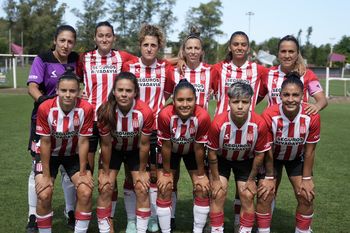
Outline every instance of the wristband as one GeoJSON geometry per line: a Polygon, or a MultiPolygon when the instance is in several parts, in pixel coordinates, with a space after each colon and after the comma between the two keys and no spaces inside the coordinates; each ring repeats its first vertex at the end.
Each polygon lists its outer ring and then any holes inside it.
{"type": "Polygon", "coordinates": [[[306,177],[302,177],[302,180],[311,180],[313,178],[310,176],[306,177]]]}
{"type": "Polygon", "coordinates": [[[272,180],[276,178],[273,176],[265,176],[265,178],[263,179],[272,180]]]}
{"type": "Polygon", "coordinates": [[[202,179],[206,176],[204,175],[198,176],[198,175],[196,176],[200,179],[202,179]]]}

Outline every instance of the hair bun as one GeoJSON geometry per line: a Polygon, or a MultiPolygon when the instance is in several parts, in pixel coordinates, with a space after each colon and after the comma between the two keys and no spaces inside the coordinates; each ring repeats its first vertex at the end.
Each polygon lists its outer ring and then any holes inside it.
{"type": "Polygon", "coordinates": [[[200,33],[199,29],[195,26],[191,26],[190,31],[189,37],[200,37],[200,33]]]}
{"type": "Polygon", "coordinates": [[[66,66],[65,70],[67,73],[72,72],[74,72],[74,67],[69,65],[67,66],[66,66]]]}

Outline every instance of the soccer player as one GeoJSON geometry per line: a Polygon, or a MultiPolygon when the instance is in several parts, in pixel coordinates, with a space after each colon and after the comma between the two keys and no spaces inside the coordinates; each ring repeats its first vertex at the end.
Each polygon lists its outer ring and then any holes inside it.
{"type": "MultiPolygon", "coordinates": [[[[165,93],[165,88],[167,69],[170,64],[166,61],[157,58],[158,52],[165,46],[165,37],[162,31],[159,27],[152,25],[146,24],[140,29],[139,36],[139,42],[141,54],[141,57],[128,62],[123,67],[123,71],[127,71],[133,73],[137,77],[140,88],[139,98],[147,104],[149,105],[153,112],[154,119],[157,119],[158,114],[170,94],[165,93]]],[[[155,209],[156,207],[157,187],[156,182],[156,157],[157,135],[157,126],[154,122],[151,138],[150,160],[151,168],[151,186],[150,191],[152,214],[149,224],[149,232],[158,232],[158,227],[157,218],[155,209]]],[[[135,216],[134,212],[135,208],[132,201],[133,192],[132,187],[129,190],[125,188],[124,192],[126,197],[125,202],[128,218],[127,233],[134,228],[135,220],[135,216]]]]}
{"type": "MultiPolygon", "coordinates": [[[[94,39],[96,46],[96,48],[81,54],[78,67],[77,74],[83,78],[83,82],[85,86],[84,91],[85,96],[90,104],[94,107],[95,116],[94,119],[94,130],[93,135],[90,139],[89,157],[89,161],[92,171],[94,170],[94,157],[99,141],[99,135],[97,127],[97,111],[101,104],[107,101],[108,95],[112,89],[115,77],[120,73],[124,63],[136,57],[124,51],[116,50],[113,49],[113,43],[115,42],[116,38],[113,27],[108,21],[102,21],[97,24],[95,28],[95,35],[94,39]]],[[[116,190],[113,195],[111,218],[114,216],[118,194],[116,190]]],[[[115,232],[112,224],[111,233],[115,232]]]]}
{"type": "Polygon", "coordinates": [[[78,97],[80,90],[78,77],[72,72],[73,68],[68,67],[66,72],[59,78],[57,86],[57,97],[51,99],[46,101],[39,106],[37,118],[36,130],[36,134],[40,136],[40,154],[36,155],[35,176],[35,186],[38,198],[37,205],[37,222],[40,233],[51,233],[52,219],[53,214],[51,205],[53,192],[53,184],[60,165],[64,167],[69,177],[77,190],[77,203],[75,213],[76,222],[74,232],[77,233],[86,233],[91,217],[91,204],[93,185],[92,176],[87,163],[87,157],[89,145],[89,141],[88,137],[92,135],[93,119],[93,110],[91,105],[78,97]]]}
{"type": "MultiPolygon", "coordinates": [[[[78,54],[72,51],[76,41],[76,32],[74,28],[68,25],[61,25],[56,30],[53,41],[54,45],[51,51],[40,54],[34,59],[27,82],[29,95],[34,99],[34,107],[31,118],[31,130],[28,148],[30,150],[32,157],[32,170],[29,176],[28,183],[28,189],[29,219],[26,229],[28,233],[37,232],[36,215],[37,196],[35,189],[34,169],[35,163],[35,157],[38,153],[39,149],[38,143],[40,136],[36,134],[35,130],[36,126],[37,111],[40,104],[46,100],[55,96],[58,78],[65,72],[65,68],[68,66],[76,67],[78,59],[78,54]]],[[[74,217],[75,199],[76,195],[75,188],[64,169],[61,166],[61,171],[62,177],[61,181],[65,199],[65,214],[68,218],[68,226],[73,229],[75,221],[74,217]]]]}
{"type": "MultiPolygon", "coordinates": [[[[274,158],[273,163],[277,179],[277,188],[280,183],[280,179],[283,167],[285,167],[288,176],[294,190],[295,196],[297,200],[296,217],[295,215],[296,223],[295,233],[311,233],[310,227],[313,215],[313,201],[315,194],[312,172],[316,145],[320,138],[320,117],[318,113],[312,114],[308,113],[310,109],[306,103],[302,103],[304,96],[303,90],[305,90],[299,75],[296,73],[290,73],[282,83],[280,95],[281,103],[272,106],[265,110],[262,115],[266,122],[269,131],[268,136],[269,140],[273,145],[272,153],[274,158]]],[[[257,221],[260,233],[270,232],[271,210],[271,199],[263,200],[262,195],[258,195],[258,208],[262,208],[258,211],[264,216],[269,218],[262,221],[257,221]]]]}
{"type": "Polygon", "coordinates": [[[306,68],[305,62],[300,53],[299,41],[294,37],[290,35],[286,36],[281,38],[278,44],[278,58],[280,65],[272,67],[269,70],[263,77],[259,94],[259,99],[264,98],[266,94],[268,97],[268,102],[269,106],[276,104],[281,103],[280,92],[282,83],[285,79],[286,74],[293,71],[297,72],[302,77],[300,78],[304,85],[303,95],[303,102],[307,103],[306,114],[314,114],[326,107],[328,103],[320,83],[316,75],[311,70],[306,68]],[[316,101],[316,103],[308,103],[309,95],[311,95],[316,101]]]}
{"type": "MultiPolygon", "coordinates": [[[[248,60],[248,57],[250,49],[248,36],[243,31],[237,31],[232,34],[228,44],[228,52],[225,60],[212,66],[212,75],[214,90],[217,100],[216,115],[226,111],[230,108],[228,104],[229,100],[227,93],[230,86],[237,81],[242,81],[250,84],[254,92],[251,103],[250,108],[253,112],[257,102],[260,85],[263,75],[267,72],[266,68],[248,60]]],[[[236,191],[234,204],[235,220],[235,229],[238,229],[239,225],[240,207],[241,203],[239,199],[238,192],[236,191]]],[[[237,191],[237,184],[236,189],[237,191]]]]}
{"type": "Polygon", "coordinates": [[[158,136],[161,147],[161,161],[157,161],[162,164],[162,169],[158,171],[158,182],[157,213],[162,233],[171,232],[171,196],[175,172],[178,170],[182,157],[191,178],[193,185],[194,199],[193,216],[194,214],[193,228],[193,232],[198,233],[203,231],[209,211],[209,181],[205,173],[204,165],[205,145],[207,142],[208,131],[210,124],[210,117],[206,110],[201,107],[196,105],[196,91],[193,85],[188,82],[187,79],[182,79],[175,88],[173,96],[173,105],[169,105],[160,111],[158,119],[158,136]]]}
{"type": "Polygon", "coordinates": [[[110,232],[110,227],[108,217],[110,216],[111,206],[110,208],[113,187],[121,165],[124,161],[131,172],[136,195],[136,213],[137,217],[136,224],[136,228],[137,232],[146,232],[148,225],[148,221],[151,214],[149,196],[148,192],[149,188],[149,174],[146,170],[148,160],[150,144],[150,136],[152,132],[154,120],[152,110],[143,101],[136,99],[139,94],[139,88],[136,77],[132,73],[126,72],[121,72],[115,79],[112,90],[109,95],[107,102],[101,105],[98,111],[98,127],[101,138],[101,157],[103,170],[99,172],[99,188],[100,194],[98,200],[97,214],[100,232],[105,233],[110,232]]]}
{"type": "Polygon", "coordinates": [[[208,145],[209,151],[208,158],[211,175],[211,190],[212,198],[210,208],[211,232],[223,232],[224,228],[224,205],[227,194],[228,182],[232,168],[238,188],[237,188],[242,205],[240,216],[240,227],[239,232],[243,233],[251,232],[255,218],[254,197],[257,191],[256,182],[256,177],[259,168],[263,165],[264,157],[264,152],[270,149],[270,144],[267,143],[267,129],[264,120],[254,112],[249,110],[252,103],[253,89],[248,83],[236,82],[228,89],[229,104],[230,110],[215,116],[208,133],[208,145]]]}

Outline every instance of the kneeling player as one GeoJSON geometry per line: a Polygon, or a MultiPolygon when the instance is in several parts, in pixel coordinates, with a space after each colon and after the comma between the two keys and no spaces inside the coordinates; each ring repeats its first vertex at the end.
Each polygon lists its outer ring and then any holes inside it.
{"type": "Polygon", "coordinates": [[[36,191],[38,196],[37,211],[37,222],[40,233],[47,233],[51,232],[53,214],[51,205],[53,190],[53,183],[57,174],[60,164],[64,167],[77,190],[77,203],[75,215],[76,219],[75,230],[76,233],[86,233],[91,217],[91,201],[93,186],[93,180],[87,164],[87,158],[89,143],[88,138],[92,133],[93,110],[90,104],[85,101],[78,98],[79,92],[79,82],[77,78],[70,68],[60,77],[57,86],[57,97],[46,101],[39,106],[37,121],[36,132],[40,137],[40,156],[36,157],[36,162],[35,173],[36,191]]]}

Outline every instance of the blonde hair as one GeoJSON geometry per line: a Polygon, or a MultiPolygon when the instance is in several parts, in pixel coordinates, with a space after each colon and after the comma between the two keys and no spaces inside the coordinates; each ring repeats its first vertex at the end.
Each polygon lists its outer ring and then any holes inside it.
{"type": "Polygon", "coordinates": [[[153,25],[148,24],[144,24],[141,28],[138,36],[140,47],[146,36],[153,36],[157,38],[159,48],[164,48],[165,44],[165,37],[163,32],[160,27],[153,25]]]}

